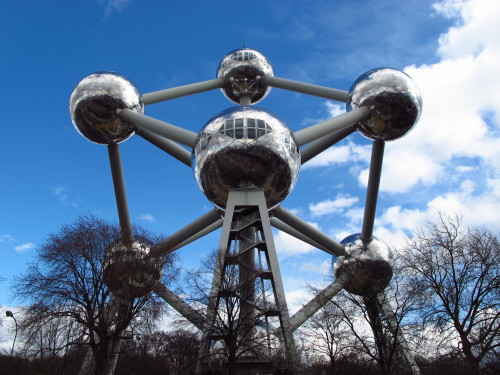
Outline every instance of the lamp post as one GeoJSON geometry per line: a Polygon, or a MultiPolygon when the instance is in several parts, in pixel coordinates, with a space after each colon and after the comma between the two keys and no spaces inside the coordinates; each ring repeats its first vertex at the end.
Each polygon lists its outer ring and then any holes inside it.
{"type": "Polygon", "coordinates": [[[13,318],[15,323],[15,335],[11,350],[11,357],[13,354],[14,348],[17,336],[18,327],[17,322],[17,321],[14,316],[13,312],[9,310],[6,311],[6,316],[9,317],[13,318]]]}

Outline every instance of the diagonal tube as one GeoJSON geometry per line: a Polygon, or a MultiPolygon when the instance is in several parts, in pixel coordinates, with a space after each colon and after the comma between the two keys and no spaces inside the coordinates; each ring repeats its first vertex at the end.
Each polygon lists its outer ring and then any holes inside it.
{"type": "Polygon", "coordinates": [[[385,145],[385,142],[380,140],[375,140],[373,143],[367,191],[363,221],[362,230],[360,238],[364,243],[368,243],[372,240],[374,223],[381,175],[383,158],[385,145]]]}
{"type": "Polygon", "coordinates": [[[176,126],[153,118],[127,109],[122,109],[119,114],[120,119],[132,124],[134,126],[154,133],[189,147],[193,148],[197,137],[197,134],[193,132],[176,126]]]}
{"type": "Polygon", "coordinates": [[[403,358],[406,366],[410,373],[415,375],[419,375],[420,371],[418,366],[410,349],[410,347],[402,331],[400,324],[397,320],[395,313],[391,305],[388,300],[388,298],[384,291],[383,291],[377,295],[377,299],[380,306],[381,312],[389,324],[389,328],[396,337],[397,342],[399,351],[403,354],[403,358]]]}
{"type": "Polygon", "coordinates": [[[341,282],[338,280],[336,280],[319,293],[310,301],[305,305],[297,312],[294,315],[290,320],[291,324],[290,328],[292,332],[298,328],[308,319],[312,316],[322,307],[330,300],[341,291],[343,287],[341,282]]]}
{"type": "Polygon", "coordinates": [[[167,303],[171,306],[200,330],[203,330],[204,322],[204,318],[199,312],[194,309],[187,303],[181,298],[160,282],[157,282],[154,286],[153,291],[167,303]]]}
{"type": "Polygon", "coordinates": [[[369,117],[372,111],[367,107],[361,107],[349,112],[347,112],[341,115],[325,121],[300,130],[294,133],[299,146],[302,146],[318,139],[332,133],[337,132],[357,124],[361,121],[369,117]]]}
{"type": "Polygon", "coordinates": [[[143,101],[145,105],[148,105],[181,97],[203,92],[219,88],[221,88],[224,82],[224,78],[219,78],[211,80],[190,84],[168,89],[147,93],[143,95],[143,101]]]}
{"type": "Polygon", "coordinates": [[[330,251],[333,255],[338,256],[346,255],[345,246],[335,241],[326,235],[298,217],[289,211],[280,206],[279,206],[271,213],[276,217],[294,229],[300,232],[330,251]]]}
{"type": "Polygon", "coordinates": [[[333,133],[323,137],[306,147],[300,151],[301,155],[301,163],[304,164],[305,163],[334,144],[338,142],[348,136],[357,129],[357,124],[355,124],[333,133]]]}
{"type": "Polygon", "coordinates": [[[314,241],[309,238],[302,233],[296,230],[275,217],[270,217],[270,223],[273,227],[286,233],[300,240],[309,244],[314,247],[324,251],[331,255],[335,255],[330,250],[326,248],[314,241]]]}
{"type": "Polygon", "coordinates": [[[137,128],[136,133],[144,139],[161,149],[180,161],[184,164],[190,167],[191,165],[191,153],[185,149],[174,142],[159,136],[155,134],[143,129],[137,128]]]}
{"type": "Polygon", "coordinates": [[[218,209],[214,209],[210,211],[170,236],[152,248],[150,254],[151,257],[158,257],[166,255],[178,248],[177,246],[211,225],[221,219],[218,209]]]}
{"type": "Polygon", "coordinates": [[[177,250],[202,237],[222,227],[223,225],[223,220],[219,219],[212,224],[201,230],[197,232],[197,233],[186,240],[177,245],[172,248],[172,252],[173,251],[177,250]]]}
{"type": "Polygon", "coordinates": [[[133,241],[132,230],[127,200],[123,173],[119,147],[119,145],[115,143],[108,144],[108,153],[110,164],[114,188],[115,196],[119,219],[120,226],[122,234],[122,238],[125,243],[131,244],[133,241]]]}
{"type": "Polygon", "coordinates": [[[334,100],[344,102],[348,101],[349,92],[345,91],[316,85],[275,77],[269,76],[265,76],[264,79],[265,84],[274,87],[296,92],[302,93],[334,100]]]}

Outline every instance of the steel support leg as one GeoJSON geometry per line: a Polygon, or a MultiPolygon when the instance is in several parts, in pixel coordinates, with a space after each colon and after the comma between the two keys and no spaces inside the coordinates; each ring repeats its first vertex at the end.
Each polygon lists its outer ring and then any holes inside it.
{"type": "Polygon", "coordinates": [[[255,325],[258,317],[277,316],[280,327],[279,331],[284,344],[287,359],[289,363],[293,360],[292,354],[294,347],[293,333],[290,329],[290,320],[285,295],[273,240],[268,211],[266,205],[263,190],[230,190],[224,219],[224,223],[215,267],[207,312],[206,325],[204,329],[200,354],[198,369],[202,368],[202,362],[208,363],[211,334],[214,330],[216,315],[219,320],[224,313],[217,314],[219,302],[224,294],[234,292],[230,290],[224,290],[229,283],[224,278],[233,271],[228,267],[239,266],[239,283],[238,288],[241,299],[240,304],[239,321],[245,334],[251,331],[244,328],[244,324],[255,325]],[[270,280],[272,289],[272,296],[255,296],[255,287],[257,278],[270,280]],[[266,269],[261,271],[255,256],[256,248],[265,253],[266,261],[266,269]],[[269,300],[275,301],[269,306],[269,300]]]}
{"type": "Polygon", "coordinates": [[[133,242],[132,230],[126,194],[124,179],[120,155],[119,146],[118,144],[113,143],[108,145],[108,152],[114,188],[116,201],[123,242],[130,244],[133,242]]]}
{"type": "Polygon", "coordinates": [[[366,198],[364,215],[361,235],[360,238],[364,243],[368,243],[372,240],[374,223],[379,189],[385,144],[383,141],[377,140],[373,142],[369,176],[366,198]]]}

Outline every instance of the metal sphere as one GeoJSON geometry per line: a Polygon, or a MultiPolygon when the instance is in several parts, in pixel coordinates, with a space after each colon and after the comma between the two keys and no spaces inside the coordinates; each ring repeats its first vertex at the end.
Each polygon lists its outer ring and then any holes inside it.
{"type": "Polygon", "coordinates": [[[341,280],[345,289],[349,292],[357,295],[364,296],[374,295],[382,291],[388,284],[392,277],[393,253],[385,243],[375,238],[370,243],[366,244],[359,238],[360,234],[355,234],[345,238],[341,243],[346,245],[347,256],[339,256],[334,267],[334,273],[336,278],[341,280]]]}
{"type": "Polygon", "coordinates": [[[136,242],[127,245],[122,242],[118,242],[108,250],[103,261],[103,272],[105,284],[114,292],[130,297],[136,298],[144,296],[151,291],[156,281],[160,280],[161,272],[161,265],[158,259],[148,257],[150,249],[146,245],[136,242]]]}
{"type": "Polygon", "coordinates": [[[248,106],[238,106],[222,112],[210,119],[199,134],[192,155],[192,166],[194,174],[200,188],[210,201],[220,208],[225,209],[230,188],[261,188],[264,192],[268,209],[273,208],[286,198],[293,188],[297,180],[300,168],[300,153],[294,135],[286,125],[276,116],[265,110],[248,106]]]}
{"type": "Polygon", "coordinates": [[[374,140],[391,141],[406,135],[418,121],[422,108],[422,99],[418,88],[409,76],[403,72],[395,69],[385,68],[380,68],[369,71],[358,78],[351,87],[347,104],[348,111],[365,106],[372,110],[371,116],[359,124],[358,130],[365,136],[374,140]]]}
{"type": "Polygon", "coordinates": [[[119,74],[111,72],[98,72],[90,75],[81,80],[72,93],[70,100],[69,108],[73,124],[79,133],[90,141],[101,144],[119,143],[131,137],[134,133],[132,126],[120,119],[119,112],[123,109],[129,109],[141,113],[145,112],[142,97],[136,86],[125,77],[119,74]]]}
{"type": "Polygon", "coordinates": [[[247,48],[242,48],[231,52],[223,58],[219,65],[217,72],[217,78],[224,78],[224,84],[221,90],[228,99],[238,104],[248,104],[246,103],[241,103],[241,99],[245,97],[249,99],[251,104],[254,104],[266,97],[270,90],[269,86],[265,84],[263,80],[264,76],[273,76],[273,70],[267,58],[258,51],[247,48]]]}

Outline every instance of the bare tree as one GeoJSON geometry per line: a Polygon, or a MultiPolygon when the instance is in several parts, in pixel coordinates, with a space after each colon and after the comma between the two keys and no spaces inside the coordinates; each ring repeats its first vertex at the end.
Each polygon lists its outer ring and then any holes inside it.
{"type": "Polygon", "coordinates": [[[328,302],[325,306],[306,322],[305,326],[301,331],[302,336],[307,340],[307,349],[319,356],[328,358],[329,362],[329,372],[333,375],[337,373],[339,368],[339,360],[355,355],[352,349],[353,341],[353,336],[348,326],[344,320],[344,315],[337,304],[328,302]]]}
{"type": "Polygon", "coordinates": [[[266,300],[265,296],[270,287],[264,285],[264,281],[258,278],[258,270],[247,264],[232,264],[223,269],[214,267],[216,257],[215,252],[203,261],[202,267],[189,273],[187,279],[189,290],[188,294],[193,305],[197,307],[204,324],[208,332],[206,352],[201,355],[202,361],[208,364],[212,361],[225,363],[229,374],[236,374],[238,369],[238,363],[249,359],[253,360],[270,361],[272,356],[276,355],[279,350],[278,340],[274,331],[271,319],[266,315],[274,301],[266,300]],[[222,284],[216,298],[211,298],[210,293],[213,272],[224,272],[221,278],[222,284]],[[247,267],[246,272],[240,272],[240,267],[247,267]],[[214,311],[213,317],[208,311],[214,311]],[[253,291],[249,296],[248,289],[253,291]]]}
{"type": "MultiPolygon", "coordinates": [[[[125,336],[131,336],[137,326],[148,320],[151,315],[159,314],[162,304],[158,303],[150,293],[138,298],[127,295],[113,294],[104,281],[106,274],[103,265],[108,251],[121,240],[121,235],[119,227],[90,215],[81,217],[72,224],[63,226],[58,232],[49,235],[45,242],[39,247],[36,258],[26,271],[15,279],[14,294],[18,300],[31,303],[25,309],[23,320],[20,326],[28,343],[34,343],[51,324],[56,324],[65,337],[57,336],[50,340],[51,351],[55,352],[71,345],[87,345],[91,348],[94,360],[96,374],[104,374],[107,370],[112,352],[116,349],[116,343],[125,336]]],[[[134,238],[148,246],[154,245],[159,239],[142,229],[134,228],[134,238]]],[[[174,264],[174,257],[166,257],[163,261],[165,279],[172,275],[174,264]]]]}
{"type": "Polygon", "coordinates": [[[481,361],[487,357],[497,356],[500,346],[500,311],[499,238],[486,229],[475,227],[464,227],[461,218],[441,215],[436,222],[430,222],[413,237],[408,240],[404,255],[404,262],[411,278],[411,283],[422,296],[418,306],[423,327],[431,326],[437,329],[436,339],[441,339],[441,348],[450,351],[458,351],[466,361],[469,374],[479,374],[481,361]]]}
{"type": "Polygon", "coordinates": [[[412,315],[415,309],[415,302],[419,295],[414,292],[407,277],[402,272],[398,261],[393,266],[393,279],[384,292],[378,294],[370,293],[360,296],[343,291],[328,302],[328,311],[323,310],[310,319],[308,326],[315,326],[318,344],[316,350],[321,350],[327,355],[334,354],[335,345],[339,359],[343,356],[363,358],[372,363],[377,363],[379,374],[397,374],[407,371],[412,371],[411,367],[415,365],[412,357],[408,357],[408,345],[404,337],[411,331],[408,326],[408,317],[412,315]]]}

